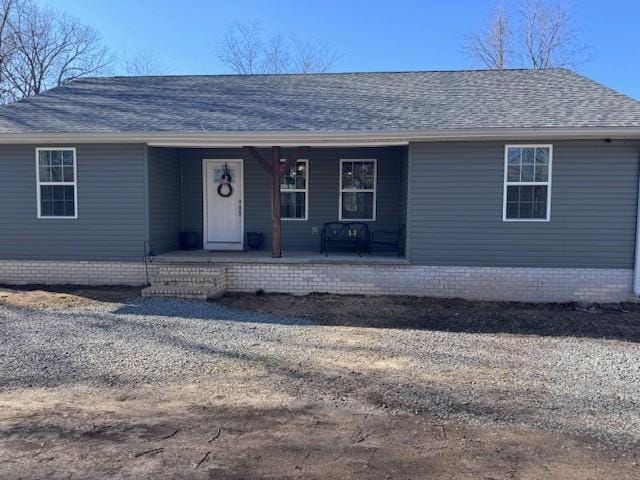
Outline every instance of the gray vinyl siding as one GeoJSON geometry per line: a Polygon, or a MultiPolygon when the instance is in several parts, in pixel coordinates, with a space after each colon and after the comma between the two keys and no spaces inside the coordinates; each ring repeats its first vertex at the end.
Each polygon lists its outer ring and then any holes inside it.
{"type": "Polygon", "coordinates": [[[419,143],[410,145],[409,252],[411,263],[429,265],[560,267],[632,268],[634,261],[638,176],[638,147],[629,141],[585,141],[535,142],[514,141],[510,142],[419,143]],[[550,222],[502,222],[503,197],[504,147],[508,143],[553,143],[553,166],[550,222]]]}
{"type": "MultiPolygon", "coordinates": [[[[320,234],[314,232],[314,228],[320,230],[325,222],[337,221],[339,217],[339,159],[377,159],[378,174],[377,179],[377,214],[376,221],[367,222],[372,230],[398,230],[404,216],[401,212],[402,186],[401,176],[403,159],[405,155],[403,148],[367,148],[347,149],[311,148],[306,156],[309,160],[309,217],[308,221],[282,220],[282,240],[283,250],[320,250],[320,234]]],[[[244,158],[245,232],[257,231],[263,233],[265,240],[264,249],[271,248],[271,182],[268,174],[261,164],[251,157],[246,157],[242,149],[184,149],[182,154],[183,208],[183,228],[201,233],[203,227],[202,174],[202,158],[233,159],[244,158]]],[[[270,159],[270,150],[262,150],[263,157],[270,159]]]]}
{"type": "Polygon", "coordinates": [[[149,148],[147,154],[148,172],[149,206],[149,248],[152,253],[157,254],[178,249],[178,236],[182,226],[180,150],[167,148],[149,148]]]}
{"type": "Polygon", "coordinates": [[[0,163],[3,172],[0,178],[0,259],[86,260],[141,260],[144,253],[145,227],[146,219],[144,153],[145,147],[141,145],[77,145],[65,144],[60,146],[77,147],[77,177],[78,219],[37,219],[35,148],[50,145],[12,145],[0,146],[0,163]]]}

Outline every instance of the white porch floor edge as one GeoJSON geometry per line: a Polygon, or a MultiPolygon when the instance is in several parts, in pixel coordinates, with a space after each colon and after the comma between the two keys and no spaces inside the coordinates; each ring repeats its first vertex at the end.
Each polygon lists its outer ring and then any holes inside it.
{"type": "Polygon", "coordinates": [[[409,261],[391,254],[379,255],[371,255],[363,253],[361,257],[355,252],[331,252],[327,257],[319,253],[299,251],[283,251],[281,258],[272,258],[270,252],[262,250],[241,252],[194,250],[192,251],[172,251],[153,256],[147,257],[147,263],[200,263],[233,264],[245,263],[250,264],[335,264],[379,265],[409,265],[409,261]]]}

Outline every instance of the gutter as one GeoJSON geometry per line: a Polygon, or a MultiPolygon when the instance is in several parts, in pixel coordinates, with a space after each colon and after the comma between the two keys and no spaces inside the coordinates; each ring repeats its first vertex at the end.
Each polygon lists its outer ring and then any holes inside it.
{"type": "Polygon", "coordinates": [[[377,146],[406,145],[413,142],[494,140],[526,140],[601,139],[605,138],[624,139],[640,139],[640,127],[585,127],[583,128],[502,128],[402,131],[303,132],[213,132],[204,131],[195,133],[165,132],[115,132],[0,133],[0,144],[17,144],[30,143],[34,144],[85,143],[139,143],[160,147],[240,147],[248,145],[258,147],[285,146],[303,146],[322,147],[345,146],[377,146]]]}

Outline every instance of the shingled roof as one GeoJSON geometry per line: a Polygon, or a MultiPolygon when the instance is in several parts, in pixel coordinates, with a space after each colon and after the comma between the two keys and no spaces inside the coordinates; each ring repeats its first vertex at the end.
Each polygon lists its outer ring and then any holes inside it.
{"type": "Polygon", "coordinates": [[[284,75],[249,75],[113,77],[79,79],[39,95],[0,108],[0,135],[12,133],[121,133],[138,132],[161,133],[317,132],[405,132],[444,131],[461,129],[623,127],[640,127],[640,102],[616,92],[589,79],[565,69],[538,70],[466,71],[284,75]]]}

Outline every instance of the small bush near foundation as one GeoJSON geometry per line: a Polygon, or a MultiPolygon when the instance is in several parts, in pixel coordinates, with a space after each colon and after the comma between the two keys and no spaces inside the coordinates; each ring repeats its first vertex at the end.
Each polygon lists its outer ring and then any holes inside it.
{"type": "Polygon", "coordinates": [[[255,295],[258,296],[263,296],[265,295],[265,291],[262,289],[258,289],[257,291],[256,289],[255,295]]]}

